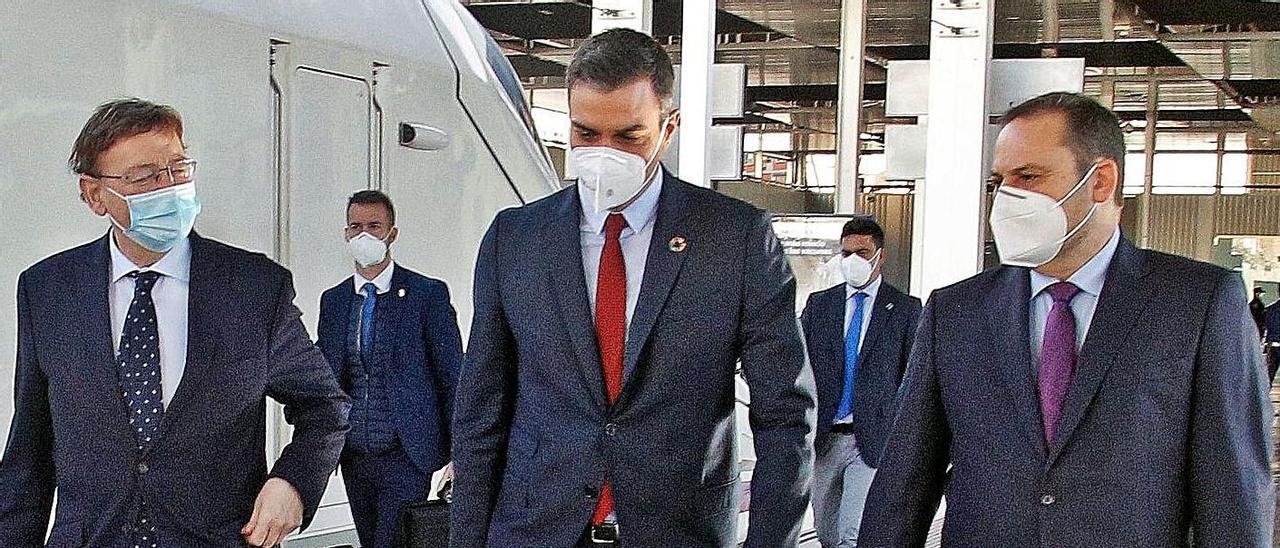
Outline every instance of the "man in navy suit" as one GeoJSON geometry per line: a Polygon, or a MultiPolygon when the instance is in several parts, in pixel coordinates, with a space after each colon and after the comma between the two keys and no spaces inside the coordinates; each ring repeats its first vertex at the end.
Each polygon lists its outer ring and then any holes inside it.
{"type": "Polygon", "coordinates": [[[460,380],[454,432],[455,489],[451,533],[454,548],[607,546],[644,547],[735,547],[739,507],[735,412],[735,369],[740,359],[751,393],[750,420],[757,456],[751,484],[748,548],[794,546],[809,498],[815,401],[813,381],[794,312],[795,280],[764,211],[665,174],[658,162],[679,122],[671,107],[673,72],[667,53],[648,36],[629,30],[610,30],[585,42],[568,69],[572,131],[570,160],[579,183],[533,204],[500,212],[480,246],[475,282],[475,312],[467,358],[460,380]]]}
{"type": "Polygon", "coordinates": [[[55,490],[58,504],[46,546],[272,546],[314,515],[340,452],[349,404],[299,319],[290,272],[265,257],[200,237],[190,231],[200,208],[193,179],[196,164],[184,151],[181,119],[172,108],[130,98],[104,104],[91,116],[76,142],[70,165],[80,176],[81,198],[97,216],[107,216],[113,226],[105,237],[46,259],[22,273],[18,285],[18,335],[14,417],[0,468],[0,547],[43,546],[55,490]],[[281,402],[295,433],[269,472],[265,460],[266,396],[281,402]]]}
{"type": "Polygon", "coordinates": [[[455,314],[446,284],[406,269],[392,260],[388,246],[398,238],[395,210],[390,198],[378,190],[357,191],[348,201],[345,234],[357,273],[322,294],[318,344],[344,390],[353,397],[349,431],[341,462],[348,497],[362,547],[403,546],[400,518],[408,505],[428,498],[433,473],[449,462],[449,434],[455,384],[462,359],[462,347],[455,314]]]}
{"type": "Polygon", "coordinates": [[[882,281],[881,272],[885,257],[883,229],[870,217],[857,217],[847,222],[842,229],[841,272],[845,283],[810,295],[801,319],[818,390],[818,418],[813,505],[819,541],[824,548],[850,548],[858,545],[858,534],[864,503],[896,409],[896,393],[904,375],[921,307],[919,300],[882,281]]]}
{"type": "Polygon", "coordinates": [[[1238,275],[1212,265],[1134,247],[1119,230],[1125,146],[1117,118],[1110,111],[1083,95],[1053,92],[1011,109],[996,144],[993,171],[998,188],[989,221],[1004,265],[933,293],[924,309],[893,430],[870,493],[860,545],[880,547],[923,546],[941,496],[947,495],[942,546],[1195,546],[1261,548],[1271,547],[1275,496],[1269,465],[1271,413],[1255,329],[1246,310],[1246,290],[1238,275]]]}

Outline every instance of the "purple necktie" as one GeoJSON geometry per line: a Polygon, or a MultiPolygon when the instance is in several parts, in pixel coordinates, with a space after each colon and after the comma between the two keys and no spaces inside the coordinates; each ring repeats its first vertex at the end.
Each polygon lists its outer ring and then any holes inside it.
{"type": "Polygon", "coordinates": [[[1053,300],[1053,305],[1047,318],[1041,350],[1038,386],[1046,442],[1050,444],[1054,442],[1061,416],[1064,402],[1075,371],[1076,361],[1076,324],[1070,301],[1081,291],[1074,285],[1064,281],[1049,286],[1046,290],[1053,300]]]}

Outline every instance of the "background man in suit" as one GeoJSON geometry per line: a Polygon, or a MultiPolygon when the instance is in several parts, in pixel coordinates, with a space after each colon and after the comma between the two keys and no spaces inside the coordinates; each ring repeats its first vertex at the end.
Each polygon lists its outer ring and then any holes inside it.
{"type": "Polygon", "coordinates": [[[818,391],[818,421],[813,502],[818,538],[824,548],[847,548],[857,546],[863,506],[896,409],[896,394],[906,368],[921,307],[920,301],[884,282],[880,274],[884,258],[884,232],[869,216],[849,220],[843,228],[841,268],[845,283],[810,295],[801,319],[818,391]]]}
{"type": "Polygon", "coordinates": [[[191,546],[274,545],[313,516],[338,457],[346,427],[348,401],[302,325],[289,272],[265,257],[190,234],[199,206],[193,179],[196,163],[185,154],[180,116],[170,107],[131,99],[108,102],[96,110],[77,139],[70,161],[79,178],[82,199],[96,215],[108,217],[113,226],[105,237],[41,261],[21,275],[18,286],[18,335],[14,417],[0,469],[0,547],[42,546],[56,487],[58,508],[47,546],[191,546]],[[295,428],[292,440],[268,474],[265,459],[265,399],[268,395],[281,403],[295,428]]]}
{"type": "Polygon", "coordinates": [[[570,155],[579,183],[533,204],[499,213],[480,247],[475,286],[475,312],[467,358],[459,383],[454,444],[456,473],[452,536],[455,548],[526,546],[735,547],[738,489],[734,386],[736,363],[741,360],[751,392],[750,420],[758,459],[753,475],[748,548],[794,546],[809,497],[815,400],[812,376],[794,312],[795,280],[765,213],[746,204],[665,175],[658,162],[679,122],[671,107],[673,72],[667,53],[650,37],[630,30],[609,30],[584,43],[567,71],[572,129],[570,155]]]}
{"type": "Polygon", "coordinates": [[[1266,318],[1266,305],[1261,298],[1265,293],[1264,289],[1256,286],[1253,290],[1253,299],[1249,303],[1250,312],[1255,323],[1260,337],[1264,333],[1266,318]]]}
{"type": "Polygon", "coordinates": [[[1125,146],[1117,118],[1085,95],[1053,92],[1011,109],[996,144],[993,171],[999,189],[989,217],[1003,265],[933,293],[922,315],[894,429],[869,497],[862,538],[866,546],[922,546],[941,495],[947,494],[943,546],[1185,546],[1192,528],[1197,546],[1271,547],[1275,495],[1269,469],[1269,408],[1255,333],[1246,308],[1246,291],[1239,276],[1218,267],[1134,247],[1119,231],[1125,146]]]}
{"type": "Polygon", "coordinates": [[[344,390],[354,398],[347,441],[341,460],[347,492],[361,545],[371,547],[401,546],[400,517],[408,505],[428,498],[433,473],[449,461],[449,432],[455,383],[462,359],[461,339],[446,284],[406,269],[393,261],[388,246],[398,238],[393,203],[383,192],[368,190],[355,193],[348,201],[345,234],[357,273],[322,294],[318,343],[344,390]]]}

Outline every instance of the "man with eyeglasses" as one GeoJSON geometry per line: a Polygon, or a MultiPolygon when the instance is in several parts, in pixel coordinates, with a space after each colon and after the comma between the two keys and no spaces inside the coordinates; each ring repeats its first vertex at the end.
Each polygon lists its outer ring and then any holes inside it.
{"type": "Polygon", "coordinates": [[[21,275],[18,285],[18,333],[14,417],[0,467],[0,547],[42,547],[56,488],[58,509],[46,545],[172,547],[249,545],[274,546],[314,515],[344,440],[349,403],[301,323],[289,272],[263,256],[200,237],[191,231],[201,207],[193,182],[197,163],[186,155],[181,118],[174,109],[134,98],[103,103],[91,116],[74,145],[69,164],[79,176],[80,197],[95,215],[109,217],[109,234],[39,262],[21,275]],[[265,399],[281,402],[295,433],[270,471],[265,460],[265,399]]]}
{"type": "Polygon", "coordinates": [[[348,499],[362,547],[404,546],[401,518],[410,504],[428,499],[433,473],[448,464],[454,389],[463,356],[459,328],[446,283],[414,272],[393,260],[389,247],[399,236],[394,205],[386,193],[365,189],[349,197],[344,235],[356,273],[322,294],[317,342],[344,390],[354,399],[350,417],[351,428],[340,460],[348,499]]]}

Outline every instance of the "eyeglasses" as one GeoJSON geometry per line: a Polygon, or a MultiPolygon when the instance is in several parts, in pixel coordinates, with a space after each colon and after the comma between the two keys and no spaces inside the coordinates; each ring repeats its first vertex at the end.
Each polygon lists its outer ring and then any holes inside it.
{"type": "Polygon", "coordinates": [[[133,168],[120,175],[107,175],[103,174],[91,175],[95,178],[120,180],[125,188],[129,190],[140,190],[153,188],[159,186],[163,176],[167,176],[169,184],[186,184],[193,180],[197,165],[197,161],[193,159],[186,159],[172,163],[167,166],[160,168],[152,166],[133,168]]]}

